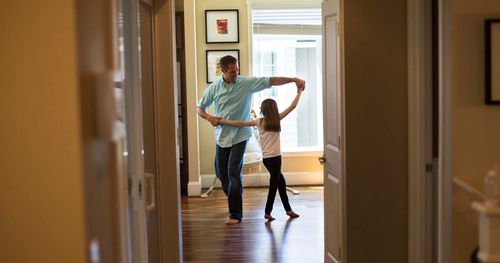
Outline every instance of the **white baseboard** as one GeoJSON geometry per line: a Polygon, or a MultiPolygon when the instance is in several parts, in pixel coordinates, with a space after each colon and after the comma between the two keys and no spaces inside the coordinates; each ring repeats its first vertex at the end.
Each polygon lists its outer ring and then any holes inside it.
{"type": "MultiPolygon", "coordinates": [[[[288,186],[309,185],[323,185],[323,172],[288,172],[284,174],[286,182],[288,186]]],[[[269,186],[269,174],[266,172],[262,172],[260,173],[251,173],[243,175],[243,186],[246,187],[269,186]]],[[[214,181],[215,175],[213,174],[201,174],[201,188],[208,188],[212,186],[214,181]]],[[[219,180],[216,181],[214,188],[220,188],[221,185],[219,180]]],[[[192,195],[189,191],[189,184],[188,189],[189,195],[192,195]]]]}
{"type": "Polygon", "coordinates": [[[194,182],[188,182],[188,196],[200,196],[201,194],[201,187],[202,189],[200,182],[192,181],[194,182]]]}

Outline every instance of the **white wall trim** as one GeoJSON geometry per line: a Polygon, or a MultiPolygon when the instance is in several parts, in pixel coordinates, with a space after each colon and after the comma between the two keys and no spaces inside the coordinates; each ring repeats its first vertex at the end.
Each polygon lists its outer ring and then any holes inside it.
{"type": "Polygon", "coordinates": [[[188,196],[200,196],[201,194],[201,188],[202,190],[201,184],[198,180],[198,182],[192,181],[193,182],[188,182],[188,196]]]}
{"type": "MultiPolygon", "coordinates": [[[[320,170],[319,172],[290,172],[284,173],[285,181],[286,179],[287,186],[310,185],[323,185],[323,174],[320,170]]],[[[263,171],[259,173],[256,172],[243,175],[243,187],[252,187],[269,186],[269,174],[267,171],[263,171]]],[[[214,181],[215,175],[213,174],[201,174],[201,188],[207,188],[211,187],[214,181]]],[[[220,188],[220,182],[218,179],[214,187],[216,188],[220,188]]]]}
{"type": "MultiPolygon", "coordinates": [[[[197,73],[197,67],[192,67],[186,70],[186,103],[187,111],[186,115],[188,143],[188,167],[189,181],[199,180],[200,168],[199,159],[199,135],[198,116],[195,109],[198,96],[197,73]]],[[[196,15],[195,0],[184,0],[184,11],[185,33],[185,59],[186,65],[197,65],[197,59],[196,55],[197,51],[196,46],[196,15]]]]}
{"type": "Polygon", "coordinates": [[[432,164],[432,32],[432,4],[430,0],[408,0],[407,5],[408,37],[408,152],[409,161],[408,166],[409,171],[408,186],[408,263],[432,262],[432,216],[433,212],[432,205],[432,174],[426,171],[426,164],[432,164]]]}
{"type": "Polygon", "coordinates": [[[451,262],[452,232],[452,189],[453,185],[452,156],[452,65],[453,61],[452,56],[452,24],[451,10],[452,0],[439,0],[439,51],[440,55],[439,60],[439,152],[440,160],[438,166],[438,246],[437,251],[438,263],[447,263],[451,262]]]}

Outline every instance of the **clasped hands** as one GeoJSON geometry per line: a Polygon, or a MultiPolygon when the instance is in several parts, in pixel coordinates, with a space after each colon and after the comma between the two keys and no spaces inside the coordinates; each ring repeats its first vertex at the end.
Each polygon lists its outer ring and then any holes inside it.
{"type": "Polygon", "coordinates": [[[211,125],[215,127],[215,126],[219,125],[219,122],[221,118],[219,117],[214,116],[210,116],[206,119],[210,122],[211,125]]]}
{"type": "Polygon", "coordinates": [[[297,89],[297,93],[301,91],[304,91],[305,89],[305,81],[301,79],[297,78],[295,78],[295,82],[297,89]]]}

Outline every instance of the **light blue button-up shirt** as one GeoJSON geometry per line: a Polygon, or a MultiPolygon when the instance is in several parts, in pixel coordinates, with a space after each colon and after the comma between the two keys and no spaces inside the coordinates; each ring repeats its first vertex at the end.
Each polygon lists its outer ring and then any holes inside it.
{"type": "MultiPolygon", "coordinates": [[[[231,120],[247,121],[251,120],[250,112],[251,106],[252,94],[267,88],[271,87],[269,77],[252,77],[238,76],[234,83],[226,84],[222,77],[210,84],[196,106],[206,110],[213,102],[215,116],[231,120]]],[[[251,135],[251,127],[237,127],[226,125],[218,125],[215,129],[215,139],[217,144],[221,147],[226,148],[248,139],[251,135]]]]}

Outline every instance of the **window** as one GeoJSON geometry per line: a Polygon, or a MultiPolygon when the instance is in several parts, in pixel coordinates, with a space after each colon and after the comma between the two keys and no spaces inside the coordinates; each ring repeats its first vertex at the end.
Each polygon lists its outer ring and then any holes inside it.
{"type": "MultiPolygon", "coordinates": [[[[282,151],[287,152],[297,152],[318,151],[322,149],[323,140],[322,127],[322,111],[321,28],[321,9],[259,9],[253,8],[252,13],[253,37],[252,43],[253,55],[253,76],[296,76],[306,81],[306,89],[297,108],[282,121],[282,130],[287,132],[281,133],[282,151]]],[[[279,86],[254,94],[252,107],[256,112],[260,112],[259,108],[262,101],[268,98],[275,99],[281,112],[288,106],[295,96],[295,84],[286,84],[291,87],[279,86]]]]}

